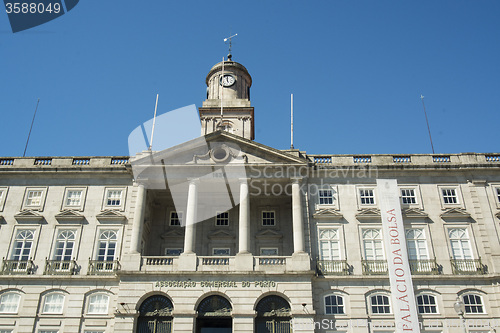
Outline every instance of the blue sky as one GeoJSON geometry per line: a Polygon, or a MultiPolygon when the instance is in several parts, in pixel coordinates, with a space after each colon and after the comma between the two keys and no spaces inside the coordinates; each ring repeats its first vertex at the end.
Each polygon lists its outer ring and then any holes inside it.
{"type": "Polygon", "coordinates": [[[24,32],[12,33],[5,13],[0,13],[0,51],[2,62],[0,69],[0,156],[22,156],[37,97],[41,100],[26,156],[83,156],[128,154],[127,137],[133,129],[153,116],[156,93],[160,93],[159,114],[194,103],[199,107],[206,96],[205,78],[210,68],[228,53],[223,38],[231,33],[238,33],[233,46],[233,59],[246,66],[253,78],[251,98],[255,111],[256,141],[280,149],[287,149],[290,144],[289,124],[290,92],[295,96],[295,147],[316,154],[431,153],[420,94],[424,94],[436,153],[483,152],[498,152],[498,128],[500,114],[500,2],[492,0],[468,1],[395,1],[377,0],[339,1],[146,1],[105,1],[85,0],[60,18],[24,32]]]}

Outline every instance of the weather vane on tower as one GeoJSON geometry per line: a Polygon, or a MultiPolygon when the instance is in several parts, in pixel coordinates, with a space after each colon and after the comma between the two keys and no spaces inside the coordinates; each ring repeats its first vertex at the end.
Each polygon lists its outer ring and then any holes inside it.
{"type": "Polygon", "coordinates": [[[228,60],[231,60],[232,56],[231,52],[232,50],[232,38],[238,35],[236,34],[233,35],[229,37],[225,38],[224,37],[224,41],[225,43],[229,42],[229,47],[228,60]]]}

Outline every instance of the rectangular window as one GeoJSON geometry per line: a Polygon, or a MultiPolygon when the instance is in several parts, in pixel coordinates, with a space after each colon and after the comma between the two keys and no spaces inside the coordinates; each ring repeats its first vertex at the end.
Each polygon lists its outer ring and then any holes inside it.
{"type": "Polygon", "coordinates": [[[103,230],[100,234],[98,246],[97,261],[114,261],[116,249],[117,241],[117,232],[114,230],[103,230]]]}
{"type": "Polygon", "coordinates": [[[59,330],[51,330],[53,329],[49,330],[43,329],[44,330],[39,330],[38,333],[59,333],[59,330]]]}
{"type": "Polygon", "coordinates": [[[274,226],[275,224],[275,212],[273,211],[262,211],[262,225],[265,226],[274,226]]]}
{"type": "Polygon", "coordinates": [[[496,187],[498,188],[495,188],[496,196],[497,203],[500,203],[500,187],[496,187]]]}
{"type": "Polygon", "coordinates": [[[171,211],[170,214],[170,226],[181,226],[181,222],[183,217],[183,213],[179,211],[171,211]]]}
{"type": "Polygon", "coordinates": [[[260,251],[260,255],[263,256],[277,256],[278,254],[278,248],[261,248],[260,251]]]}
{"type": "Polygon", "coordinates": [[[80,207],[82,198],[83,190],[68,190],[67,192],[65,205],[71,207],[80,207]]]}
{"type": "Polygon", "coordinates": [[[457,192],[455,188],[443,188],[441,189],[442,193],[442,196],[444,204],[456,204],[458,203],[457,192]]]}
{"type": "Polygon", "coordinates": [[[34,207],[36,206],[37,207],[41,205],[42,198],[43,192],[42,190],[30,190],[27,192],[26,205],[27,206],[34,207]]]}
{"type": "Polygon", "coordinates": [[[122,198],[123,190],[108,190],[106,200],[106,206],[114,207],[118,207],[121,206],[122,202],[122,198]]]}
{"type": "Polygon", "coordinates": [[[323,189],[319,190],[319,204],[322,205],[333,205],[334,201],[334,191],[331,189],[323,189]]]}
{"type": "Polygon", "coordinates": [[[360,203],[362,205],[374,205],[375,203],[374,190],[372,189],[359,189],[360,203]]]}
{"type": "Polygon", "coordinates": [[[402,204],[416,204],[417,202],[416,200],[415,189],[401,189],[401,196],[402,204]]]}
{"type": "Polygon", "coordinates": [[[165,255],[170,256],[178,256],[183,252],[181,248],[166,248],[165,251],[165,255]]]}
{"type": "Polygon", "coordinates": [[[215,256],[229,256],[230,254],[230,249],[228,248],[213,248],[212,254],[215,256]]]}
{"type": "Polygon", "coordinates": [[[227,212],[218,212],[216,218],[216,225],[219,226],[228,226],[229,224],[229,213],[227,212]]]}
{"type": "Polygon", "coordinates": [[[339,234],[338,229],[319,229],[319,238],[320,260],[340,260],[340,249],[339,234]]]}

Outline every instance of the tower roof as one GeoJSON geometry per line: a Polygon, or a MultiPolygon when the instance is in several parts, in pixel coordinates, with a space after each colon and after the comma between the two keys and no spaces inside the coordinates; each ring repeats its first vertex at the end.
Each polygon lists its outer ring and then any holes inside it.
{"type": "MultiPolygon", "coordinates": [[[[251,86],[252,82],[252,79],[246,68],[241,64],[237,62],[230,60],[225,60],[224,63],[224,70],[237,69],[241,70],[242,71],[247,75],[249,79],[248,86],[251,86]]],[[[208,86],[209,82],[209,79],[213,73],[218,72],[222,70],[222,61],[213,66],[207,75],[206,79],[206,83],[208,86]]]]}

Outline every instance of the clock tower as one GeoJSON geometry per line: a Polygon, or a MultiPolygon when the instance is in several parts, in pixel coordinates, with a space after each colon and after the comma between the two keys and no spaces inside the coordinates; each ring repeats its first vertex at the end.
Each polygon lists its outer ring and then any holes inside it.
{"type": "Polygon", "coordinates": [[[201,135],[205,135],[216,131],[223,130],[250,140],[254,140],[254,109],[250,103],[250,88],[252,84],[252,79],[247,70],[244,66],[237,62],[232,61],[230,54],[227,60],[220,62],[213,66],[206,77],[207,91],[207,98],[199,109],[200,120],[202,129],[201,135]]]}

